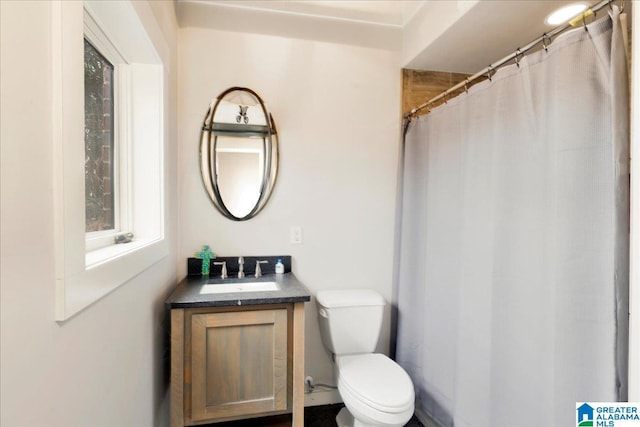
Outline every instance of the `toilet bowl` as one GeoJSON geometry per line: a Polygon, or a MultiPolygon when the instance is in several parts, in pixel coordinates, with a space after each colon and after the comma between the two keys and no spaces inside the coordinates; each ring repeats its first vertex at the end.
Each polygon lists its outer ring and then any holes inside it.
{"type": "Polygon", "coordinates": [[[339,356],[336,360],[338,375],[338,389],[347,409],[354,419],[352,424],[339,425],[339,427],[381,426],[388,427],[404,426],[414,413],[414,391],[412,382],[407,373],[397,364],[383,354],[370,354],[339,356]]]}
{"type": "Polygon", "coordinates": [[[386,302],[380,294],[371,290],[336,290],[318,292],[316,297],[321,335],[323,343],[334,355],[338,382],[338,390],[346,406],[338,415],[336,419],[339,427],[403,427],[413,415],[415,394],[412,382],[407,373],[396,363],[383,354],[374,353],[381,329],[384,309],[386,302]]]}

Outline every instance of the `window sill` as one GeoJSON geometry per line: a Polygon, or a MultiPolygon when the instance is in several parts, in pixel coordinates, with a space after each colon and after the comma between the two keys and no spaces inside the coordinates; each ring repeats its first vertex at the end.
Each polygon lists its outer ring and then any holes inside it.
{"type": "Polygon", "coordinates": [[[137,239],[129,243],[119,244],[113,244],[102,248],[87,252],[85,256],[85,261],[86,269],[90,270],[115,260],[120,257],[125,256],[161,240],[156,238],[157,239],[137,239]]]}
{"type": "Polygon", "coordinates": [[[126,283],[134,277],[152,266],[168,255],[168,244],[165,238],[140,240],[126,244],[113,245],[105,248],[87,253],[85,257],[86,267],[74,274],[70,272],[63,278],[58,278],[58,290],[65,290],[58,295],[58,302],[57,321],[63,321],[67,320],[126,283]]]}

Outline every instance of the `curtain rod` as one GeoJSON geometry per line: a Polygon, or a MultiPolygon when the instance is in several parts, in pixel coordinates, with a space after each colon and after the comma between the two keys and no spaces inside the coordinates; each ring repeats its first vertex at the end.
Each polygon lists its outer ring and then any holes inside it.
{"type": "MultiPolygon", "coordinates": [[[[529,43],[523,48],[517,48],[515,52],[505,57],[494,64],[490,65],[484,69],[461,82],[455,85],[419,106],[414,108],[403,116],[408,123],[416,116],[418,112],[426,108],[432,104],[444,98],[451,93],[464,87],[466,92],[468,84],[473,81],[486,75],[491,81],[491,77],[495,74],[496,70],[513,60],[518,64],[523,55],[541,42],[546,50],[553,37],[565,31],[570,28],[575,27],[582,22],[586,30],[586,18],[595,14],[606,6],[611,6],[615,0],[604,0],[592,6],[565,24],[559,26],[537,38],[529,43]]],[[[624,0],[622,4],[624,7],[624,0]]]]}

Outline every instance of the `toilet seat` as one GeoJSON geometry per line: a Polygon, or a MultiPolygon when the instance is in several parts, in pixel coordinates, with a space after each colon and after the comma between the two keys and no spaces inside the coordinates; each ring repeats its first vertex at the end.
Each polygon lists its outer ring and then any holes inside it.
{"type": "Polygon", "coordinates": [[[339,390],[346,404],[347,396],[372,409],[389,415],[396,414],[403,414],[408,411],[413,413],[414,405],[414,389],[410,377],[398,364],[382,354],[359,354],[353,355],[339,356],[336,361],[338,369],[338,383],[339,390]]]}

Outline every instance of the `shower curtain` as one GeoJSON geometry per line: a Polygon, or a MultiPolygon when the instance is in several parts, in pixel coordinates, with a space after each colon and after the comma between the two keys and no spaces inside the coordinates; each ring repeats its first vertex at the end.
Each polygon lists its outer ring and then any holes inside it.
{"type": "Polygon", "coordinates": [[[409,373],[416,387],[417,407],[445,426],[576,426],[576,402],[625,400],[626,396],[628,288],[628,78],[618,13],[614,7],[609,16],[559,36],[552,44],[511,66],[500,69],[493,77],[410,124],[404,147],[404,168],[396,297],[398,320],[396,359],[409,373]]]}

